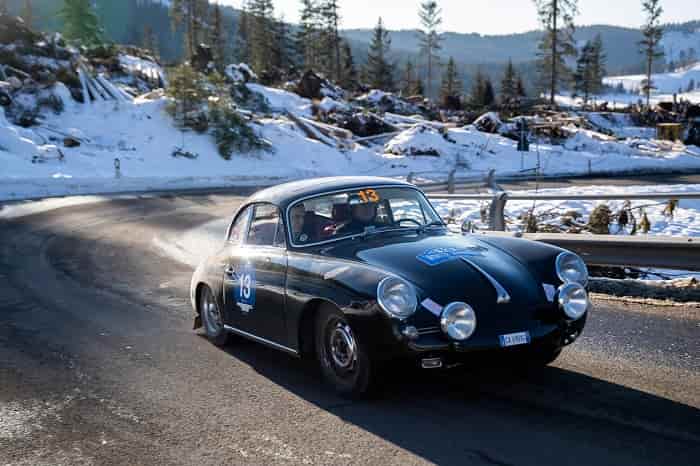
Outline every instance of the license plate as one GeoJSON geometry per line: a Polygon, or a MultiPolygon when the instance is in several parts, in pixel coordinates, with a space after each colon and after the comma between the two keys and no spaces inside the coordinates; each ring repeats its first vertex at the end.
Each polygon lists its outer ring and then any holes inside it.
{"type": "Polygon", "coordinates": [[[530,343],[530,337],[529,332],[519,332],[517,333],[507,334],[499,336],[500,344],[501,347],[507,347],[528,344],[530,343]]]}

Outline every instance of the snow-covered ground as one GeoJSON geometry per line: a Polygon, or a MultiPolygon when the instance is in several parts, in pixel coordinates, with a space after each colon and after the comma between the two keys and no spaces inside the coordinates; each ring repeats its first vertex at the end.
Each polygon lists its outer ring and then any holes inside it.
{"type": "MultiPolygon", "coordinates": [[[[654,74],[652,76],[652,82],[656,88],[655,94],[672,94],[676,93],[681,94],[700,97],[700,62],[686,68],[680,69],[674,72],[654,74]],[[687,91],[690,84],[694,84],[694,89],[690,92],[687,91]]],[[[627,76],[614,76],[604,78],[603,83],[609,86],[616,87],[620,84],[628,91],[638,95],[642,86],[642,81],[646,79],[646,75],[629,75],[627,76]]]]}
{"type": "Polygon", "coordinates": [[[308,117],[310,102],[289,92],[249,83],[249,89],[264,94],[273,110],[273,115],[252,125],[271,144],[271,151],[235,155],[228,161],[221,158],[211,135],[180,131],[165,110],[167,99],[163,97],[143,97],[128,101],[100,101],[85,105],[74,102],[64,91],[65,110],[62,114],[45,113],[39,126],[23,128],[10,124],[0,108],[0,201],[66,195],[271,184],[285,180],[329,175],[368,174],[401,177],[409,173],[440,172],[443,178],[459,163],[467,168],[458,175],[481,177],[493,168],[500,175],[530,174],[538,167],[543,175],[605,174],[642,171],[700,170],[700,149],[659,145],[645,140],[601,141],[582,131],[564,145],[533,144],[529,153],[519,153],[513,140],[477,131],[470,127],[449,129],[444,135],[434,128],[421,126],[404,131],[384,146],[365,147],[358,145],[342,150],[306,137],[302,130],[282,115],[285,111],[308,117]],[[64,147],[63,138],[67,135],[80,139],[80,147],[64,147]],[[172,156],[177,148],[198,155],[196,159],[172,156]],[[413,156],[412,146],[435,156],[413,156]],[[118,173],[114,166],[117,158],[120,168],[118,173]]]}

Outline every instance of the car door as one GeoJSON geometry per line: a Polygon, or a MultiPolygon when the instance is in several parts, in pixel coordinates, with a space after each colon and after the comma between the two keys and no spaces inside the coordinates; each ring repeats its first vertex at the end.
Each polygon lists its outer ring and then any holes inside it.
{"type": "Polygon", "coordinates": [[[271,204],[255,204],[253,208],[248,228],[242,245],[232,250],[229,266],[225,272],[225,304],[227,317],[231,326],[235,329],[280,345],[286,345],[286,327],[285,316],[287,257],[283,226],[278,208],[271,204]]]}

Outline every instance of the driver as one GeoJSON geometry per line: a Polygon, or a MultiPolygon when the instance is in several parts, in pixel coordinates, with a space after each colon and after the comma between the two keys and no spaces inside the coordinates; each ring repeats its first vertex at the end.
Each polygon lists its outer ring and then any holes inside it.
{"type": "Polygon", "coordinates": [[[374,225],[376,218],[378,205],[374,202],[362,202],[358,199],[351,198],[349,201],[351,208],[351,218],[349,222],[341,226],[337,231],[337,235],[343,235],[363,232],[365,228],[374,225]]]}

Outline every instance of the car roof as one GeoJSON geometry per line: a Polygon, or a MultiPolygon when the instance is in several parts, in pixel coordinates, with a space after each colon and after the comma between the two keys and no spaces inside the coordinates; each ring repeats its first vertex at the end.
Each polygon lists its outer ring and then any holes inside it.
{"type": "Polygon", "coordinates": [[[337,177],[315,178],[308,179],[286,183],[259,191],[249,198],[249,203],[269,202],[278,206],[284,210],[292,203],[300,199],[332,192],[375,187],[379,186],[402,187],[415,187],[409,183],[390,178],[363,176],[348,176],[346,177],[337,177]]]}

